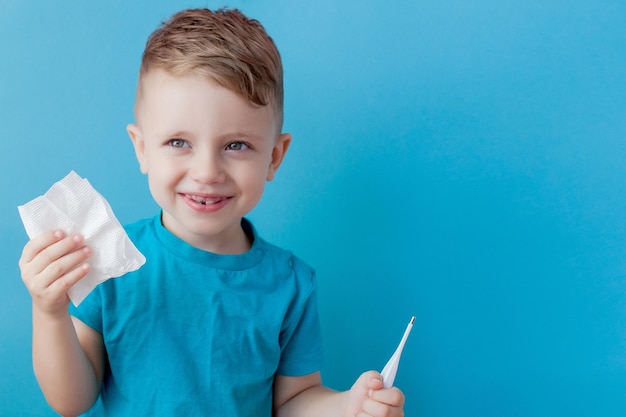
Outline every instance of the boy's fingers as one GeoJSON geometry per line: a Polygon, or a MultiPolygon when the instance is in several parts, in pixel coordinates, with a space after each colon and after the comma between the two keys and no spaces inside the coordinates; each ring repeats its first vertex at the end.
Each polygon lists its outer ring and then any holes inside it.
{"type": "Polygon", "coordinates": [[[61,230],[46,233],[33,239],[25,246],[20,263],[23,280],[32,295],[38,294],[40,296],[60,291],[63,293],[77,281],[86,275],[89,268],[81,264],[92,254],[90,248],[85,246],[82,236],[76,234],[67,236],[61,230]]]}
{"type": "Polygon", "coordinates": [[[22,267],[31,262],[42,251],[54,243],[65,237],[64,231],[59,230],[55,230],[43,234],[32,239],[24,246],[21,257],[19,261],[20,266],[22,267]]]}
{"type": "Polygon", "coordinates": [[[403,409],[405,400],[404,396],[400,390],[394,387],[395,388],[371,390],[368,397],[362,403],[358,416],[404,416],[403,409]]]}
{"type": "Polygon", "coordinates": [[[91,254],[90,248],[86,246],[83,246],[66,253],[63,253],[61,256],[50,263],[44,268],[41,275],[51,276],[53,279],[67,273],[75,268],[91,254]]]}
{"type": "MultiPolygon", "coordinates": [[[[73,268],[77,264],[72,260],[75,260],[75,256],[68,259],[64,259],[67,254],[80,252],[80,248],[83,244],[83,237],[77,234],[72,235],[62,238],[58,238],[58,234],[53,234],[53,239],[58,239],[57,241],[53,241],[38,252],[30,262],[30,269],[34,274],[47,273],[51,273],[53,278],[57,277],[61,274],[73,268]]],[[[47,239],[44,243],[50,242],[47,239]]]]}
{"type": "Polygon", "coordinates": [[[374,371],[370,371],[368,374],[368,381],[367,381],[369,389],[378,390],[384,387],[382,376],[378,373],[379,372],[374,371]]]}
{"type": "MultiPolygon", "coordinates": [[[[399,389],[395,388],[383,389],[383,379],[380,373],[376,371],[368,371],[361,374],[353,386],[352,391],[355,401],[354,415],[358,417],[375,416],[389,416],[398,417],[403,416],[404,395],[399,389]]],[[[353,410],[348,409],[350,413],[353,410]]]]}
{"type": "Polygon", "coordinates": [[[357,417],[364,416],[371,416],[388,415],[387,406],[378,402],[371,400],[365,400],[362,404],[361,409],[357,415],[357,417]]]}
{"type": "Polygon", "coordinates": [[[404,394],[396,387],[391,388],[387,389],[371,390],[368,397],[376,402],[384,404],[395,407],[403,407],[405,400],[404,394]]]}
{"type": "Polygon", "coordinates": [[[380,383],[380,387],[382,387],[382,376],[376,371],[371,370],[363,373],[358,378],[356,383],[365,387],[375,389],[378,385],[377,379],[380,383]]]}
{"type": "Polygon", "coordinates": [[[56,280],[50,284],[49,289],[55,292],[65,293],[75,284],[81,279],[89,272],[90,268],[89,264],[83,262],[82,264],[73,269],[65,274],[60,278],[56,280]]]}

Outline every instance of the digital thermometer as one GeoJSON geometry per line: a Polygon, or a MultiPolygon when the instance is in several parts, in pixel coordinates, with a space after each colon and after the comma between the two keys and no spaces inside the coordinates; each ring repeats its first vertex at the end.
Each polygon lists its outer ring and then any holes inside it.
{"type": "Polygon", "coordinates": [[[400,343],[396,350],[381,372],[383,379],[383,384],[384,388],[391,388],[393,384],[397,371],[403,348],[409,335],[415,320],[415,316],[413,316],[408,324],[400,343]]]}

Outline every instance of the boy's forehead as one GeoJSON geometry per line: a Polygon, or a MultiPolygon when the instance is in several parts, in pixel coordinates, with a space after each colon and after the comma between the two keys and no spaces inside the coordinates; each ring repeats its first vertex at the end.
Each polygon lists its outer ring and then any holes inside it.
{"type": "MultiPolygon", "coordinates": [[[[235,92],[221,85],[214,79],[208,76],[196,74],[173,75],[162,69],[153,69],[143,74],[140,78],[135,106],[135,117],[138,123],[147,116],[151,118],[158,115],[170,117],[181,116],[186,113],[203,112],[223,113],[223,117],[232,120],[237,120],[238,116],[244,121],[249,119],[251,123],[276,126],[277,122],[276,112],[273,105],[261,106],[251,102],[235,92]]],[[[277,132],[281,127],[276,127],[277,132]]]]}
{"type": "Polygon", "coordinates": [[[144,109],[147,107],[153,108],[163,103],[164,95],[168,95],[172,97],[171,95],[184,96],[188,89],[186,86],[192,81],[196,84],[216,85],[214,80],[207,77],[203,77],[193,74],[174,75],[162,69],[156,68],[141,74],[138,85],[135,110],[144,109]]]}
{"type": "Polygon", "coordinates": [[[232,90],[218,82],[216,78],[206,74],[189,73],[181,74],[173,74],[163,69],[157,68],[148,71],[140,75],[136,98],[137,104],[147,98],[151,100],[158,98],[155,96],[178,91],[183,92],[190,83],[197,85],[205,85],[213,88],[226,90],[239,97],[253,108],[272,107],[258,105],[249,100],[236,91],[232,90]]]}

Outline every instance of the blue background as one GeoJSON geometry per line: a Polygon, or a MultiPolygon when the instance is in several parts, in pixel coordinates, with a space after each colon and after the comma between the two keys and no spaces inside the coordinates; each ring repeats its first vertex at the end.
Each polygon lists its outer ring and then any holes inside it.
{"type": "MultiPolygon", "coordinates": [[[[326,385],[345,390],[364,369],[380,369],[392,353],[411,315],[417,317],[396,381],[407,396],[406,415],[435,417],[582,416],[623,416],[626,411],[626,163],[626,2],[619,0],[543,0],[333,1],[244,0],[227,3],[262,21],[281,49],[286,73],[286,130],[294,134],[294,143],[279,175],[251,216],[266,239],[292,250],[318,269],[326,363],[323,373],[326,385]]],[[[155,208],[124,129],[131,120],[137,69],[145,40],[158,23],[180,8],[191,6],[221,7],[223,2],[164,1],[48,2],[0,0],[0,133],[4,149],[0,153],[0,263],[3,274],[0,296],[0,416],[53,416],[39,392],[30,363],[30,298],[19,277],[17,262],[26,238],[15,207],[41,194],[73,168],[108,199],[122,224],[155,214],[155,208]]]]}

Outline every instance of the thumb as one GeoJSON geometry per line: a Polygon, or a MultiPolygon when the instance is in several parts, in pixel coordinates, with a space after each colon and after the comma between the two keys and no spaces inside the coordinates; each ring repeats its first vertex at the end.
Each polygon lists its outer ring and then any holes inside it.
{"type": "Polygon", "coordinates": [[[378,390],[383,388],[383,379],[380,373],[372,370],[362,373],[353,386],[357,387],[358,385],[360,391],[364,392],[369,394],[371,390],[378,390]]]}
{"type": "Polygon", "coordinates": [[[362,406],[363,402],[371,396],[374,391],[382,388],[383,384],[381,375],[375,371],[368,371],[363,373],[362,373],[354,383],[348,393],[346,405],[345,404],[346,415],[352,416],[357,415],[362,406]]]}

